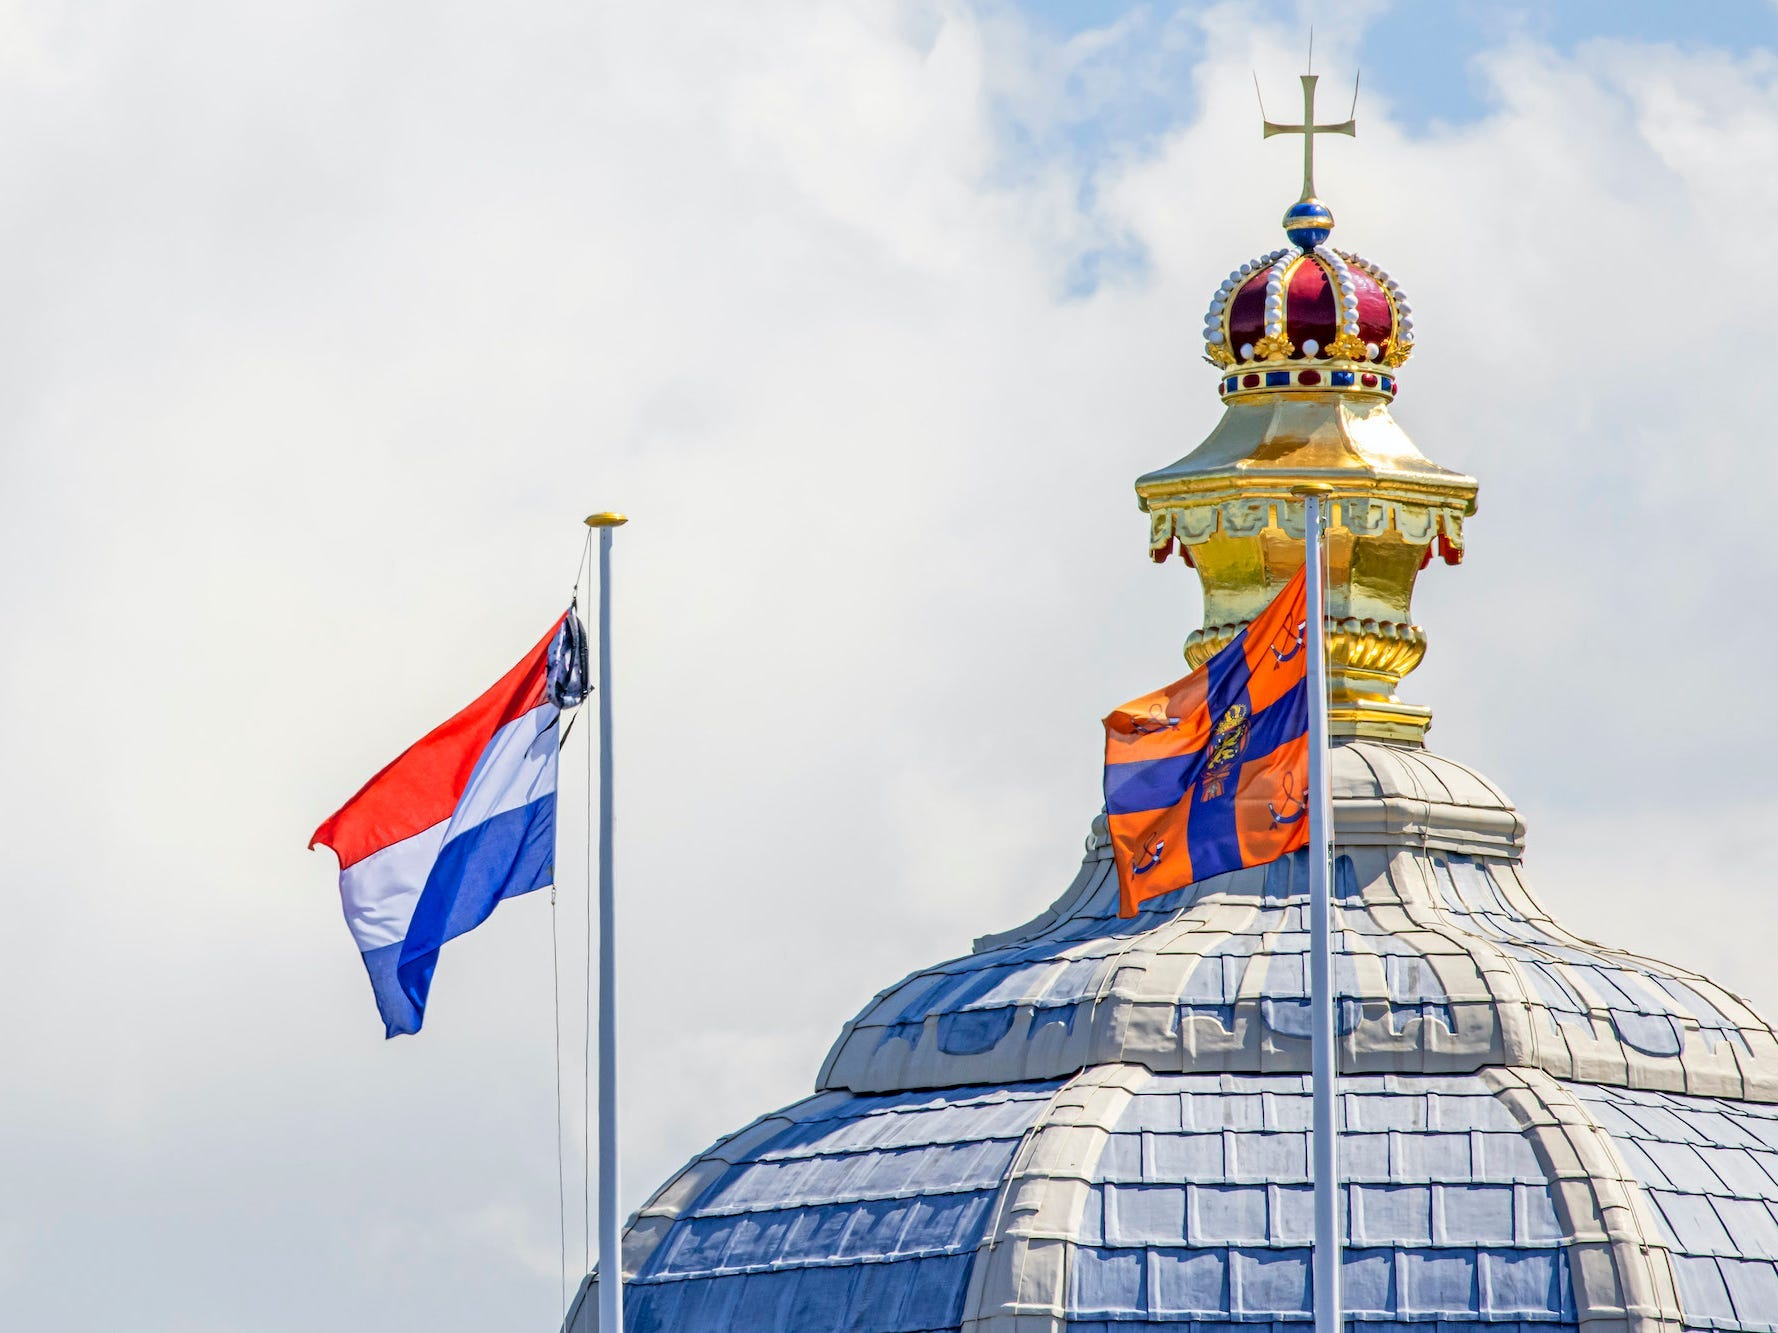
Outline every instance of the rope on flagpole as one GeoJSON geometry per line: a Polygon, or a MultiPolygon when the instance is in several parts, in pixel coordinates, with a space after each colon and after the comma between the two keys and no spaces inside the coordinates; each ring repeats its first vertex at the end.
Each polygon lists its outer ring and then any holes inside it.
{"type": "MultiPolygon", "coordinates": [[[[562,1023],[558,895],[559,884],[552,882],[550,889],[550,912],[552,971],[552,1013],[554,1036],[556,1139],[558,1198],[558,1223],[560,1254],[560,1291],[564,1313],[569,1305],[566,1184],[565,1105],[563,1094],[562,1023]]],[[[592,535],[589,530],[577,561],[571,596],[571,605],[577,607],[590,560],[592,535]]],[[[578,715],[577,711],[567,722],[561,741],[564,745],[578,715]]],[[[585,1154],[583,1150],[583,1176],[585,1154]]]]}
{"type": "Polygon", "coordinates": [[[565,1313],[568,1303],[565,1165],[562,1084],[560,975],[558,929],[557,887],[553,882],[550,889],[550,911],[552,970],[552,1015],[554,1022],[555,1100],[559,1235],[560,1241],[560,1292],[565,1313]]]}

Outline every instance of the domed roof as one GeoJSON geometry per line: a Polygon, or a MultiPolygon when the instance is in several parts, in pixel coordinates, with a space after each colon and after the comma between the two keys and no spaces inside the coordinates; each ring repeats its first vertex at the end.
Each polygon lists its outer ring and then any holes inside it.
{"type": "MultiPolygon", "coordinates": [[[[1038,919],[889,988],[841,1033],[814,1097],[762,1119],[694,1160],[632,1218],[625,1244],[627,1328],[637,1333],[846,1329],[884,1333],[1278,1329],[1309,1316],[1311,1252],[1305,890],[1300,865],[1227,874],[1155,901],[1136,919],[1118,919],[1102,835],[1095,830],[1075,883],[1038,919]]],[[[1778,1036],[1738,999],[1693,973],[1584,941],[1559,927],[1533,896],[1521,869],[1524,825],[1500,790],[1464,766],[1409,746],[1356,741],[1335,749],[1344,1265],[1348,1317],[1376,1331],[1770,1330],[1778,1303],[1778,1036]]]]}
{"type": "MultiPolygon", "coordinates": [[[[1778,1034],[1736,998],[1695,973],[1595,945],[1562,929],[1532,893],[1520,866],[1524,825],[1506,797],[1472,770],[1417,747],[1356,740],[1333,749],[1334,824],[1338,832],[1335,890],[1341,929],[1335,951],[1343,1073],[1467,1073],[1493,1064],[1539,1068],[1554,1076],[1778,1102],[1778,1034]]],[[[1212,879],[1154,900],[1135,918],[1119,918],[1116,876],[1100,824],[1073,885],[1051,909],[1018,930],[980,940],[972,954],[915,974],[885,991],[847,1027],[828,1058],[819,1086],[865,1092],[1064,1077],[1088,1066],[1132,1061],[1158,1071],[1308,1071],[1309,1063],[1307,876],[1305,854],[1212,879]]]]}

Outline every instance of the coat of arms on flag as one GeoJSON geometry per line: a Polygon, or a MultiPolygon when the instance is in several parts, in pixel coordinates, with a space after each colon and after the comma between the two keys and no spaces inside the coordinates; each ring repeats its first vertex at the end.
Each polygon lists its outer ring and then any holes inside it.
{"type": "Polygon", "coordinates": [[[1193,674],[1126,704],[1106,716],[1105,798],[1110,834],[1120,885],[1120,914],[1133,917],[1143,902],[1213,875],[1274,860],[1308,843],[1308,734],[1305,575],[1301,569],[1263,612],[1193,674]]]}

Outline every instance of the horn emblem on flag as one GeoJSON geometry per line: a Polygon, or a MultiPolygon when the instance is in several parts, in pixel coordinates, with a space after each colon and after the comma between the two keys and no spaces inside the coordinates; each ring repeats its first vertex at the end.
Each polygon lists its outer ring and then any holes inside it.
{"type": "Polygon", "coordinates": [[[1144,847],[1141,861],[1132,860],[1131,873],[1135,875],[1142,875],[1155,868],[1160,862],[1164,854],[1166,844],[1164,839],[1158,839],[1144,847]]]}
{"type": "Polygon", "coordinates": [[[1281,826],[1295,823],[1304,819],[1308,812],[1306,794],[1298,795],[1293,792],[1292,775],[1287,774],[1283,786],[1283,797],[1286,809],[1294,805],[1294,811],[1287,813],[1280,811],[1275,803],[1268,802],[1268,811],[1275,826],[1281,826]]]}
{"type": "Polygon", "coordinates": [[[1303,649],[1306,637],[1306,620],[1297,625],[1294,638],[1288,651],[1281,650],[1274,645],[1272,651],[1276,663],[1281,665],[1294,659],[1303,649]]]}

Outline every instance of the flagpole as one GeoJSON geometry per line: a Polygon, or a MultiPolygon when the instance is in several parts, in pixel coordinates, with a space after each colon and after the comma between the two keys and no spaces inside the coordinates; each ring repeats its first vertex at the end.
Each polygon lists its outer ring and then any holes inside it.
{"type": "Polygon", "coordinates": [[[628,521],[622,514],[603,512],[588,517],[584,522],[599,532],[598,696],[599,700],[599,878],[598,883],[599,973],[597,1210],[599,1269],[598,1327],[601,1333],[623,1333],[622,1270],[619,1200],[619,1170],[616,1059],[616,947],[613,857],[613,742],[611,664],[611,553],[614,530],[628,521]]]}
{"type": "Polygon", "coordinates": [[[1305,549],[1309,716],[1309,864],[1311,930],[1312,1112],[1312,1153],[1315,1231],[1313,1258],[1314,1333],[1343,1333],[1341,1192],[1338,1171],[1336,1108],[1337,1058],[1331,908],[1329,880],[1332,832],[1326,642],[1325,577],[1322,531],[1323,511],[1331,488],[1321,484],[1298,489],[1305,499],[1305,549]]]}

